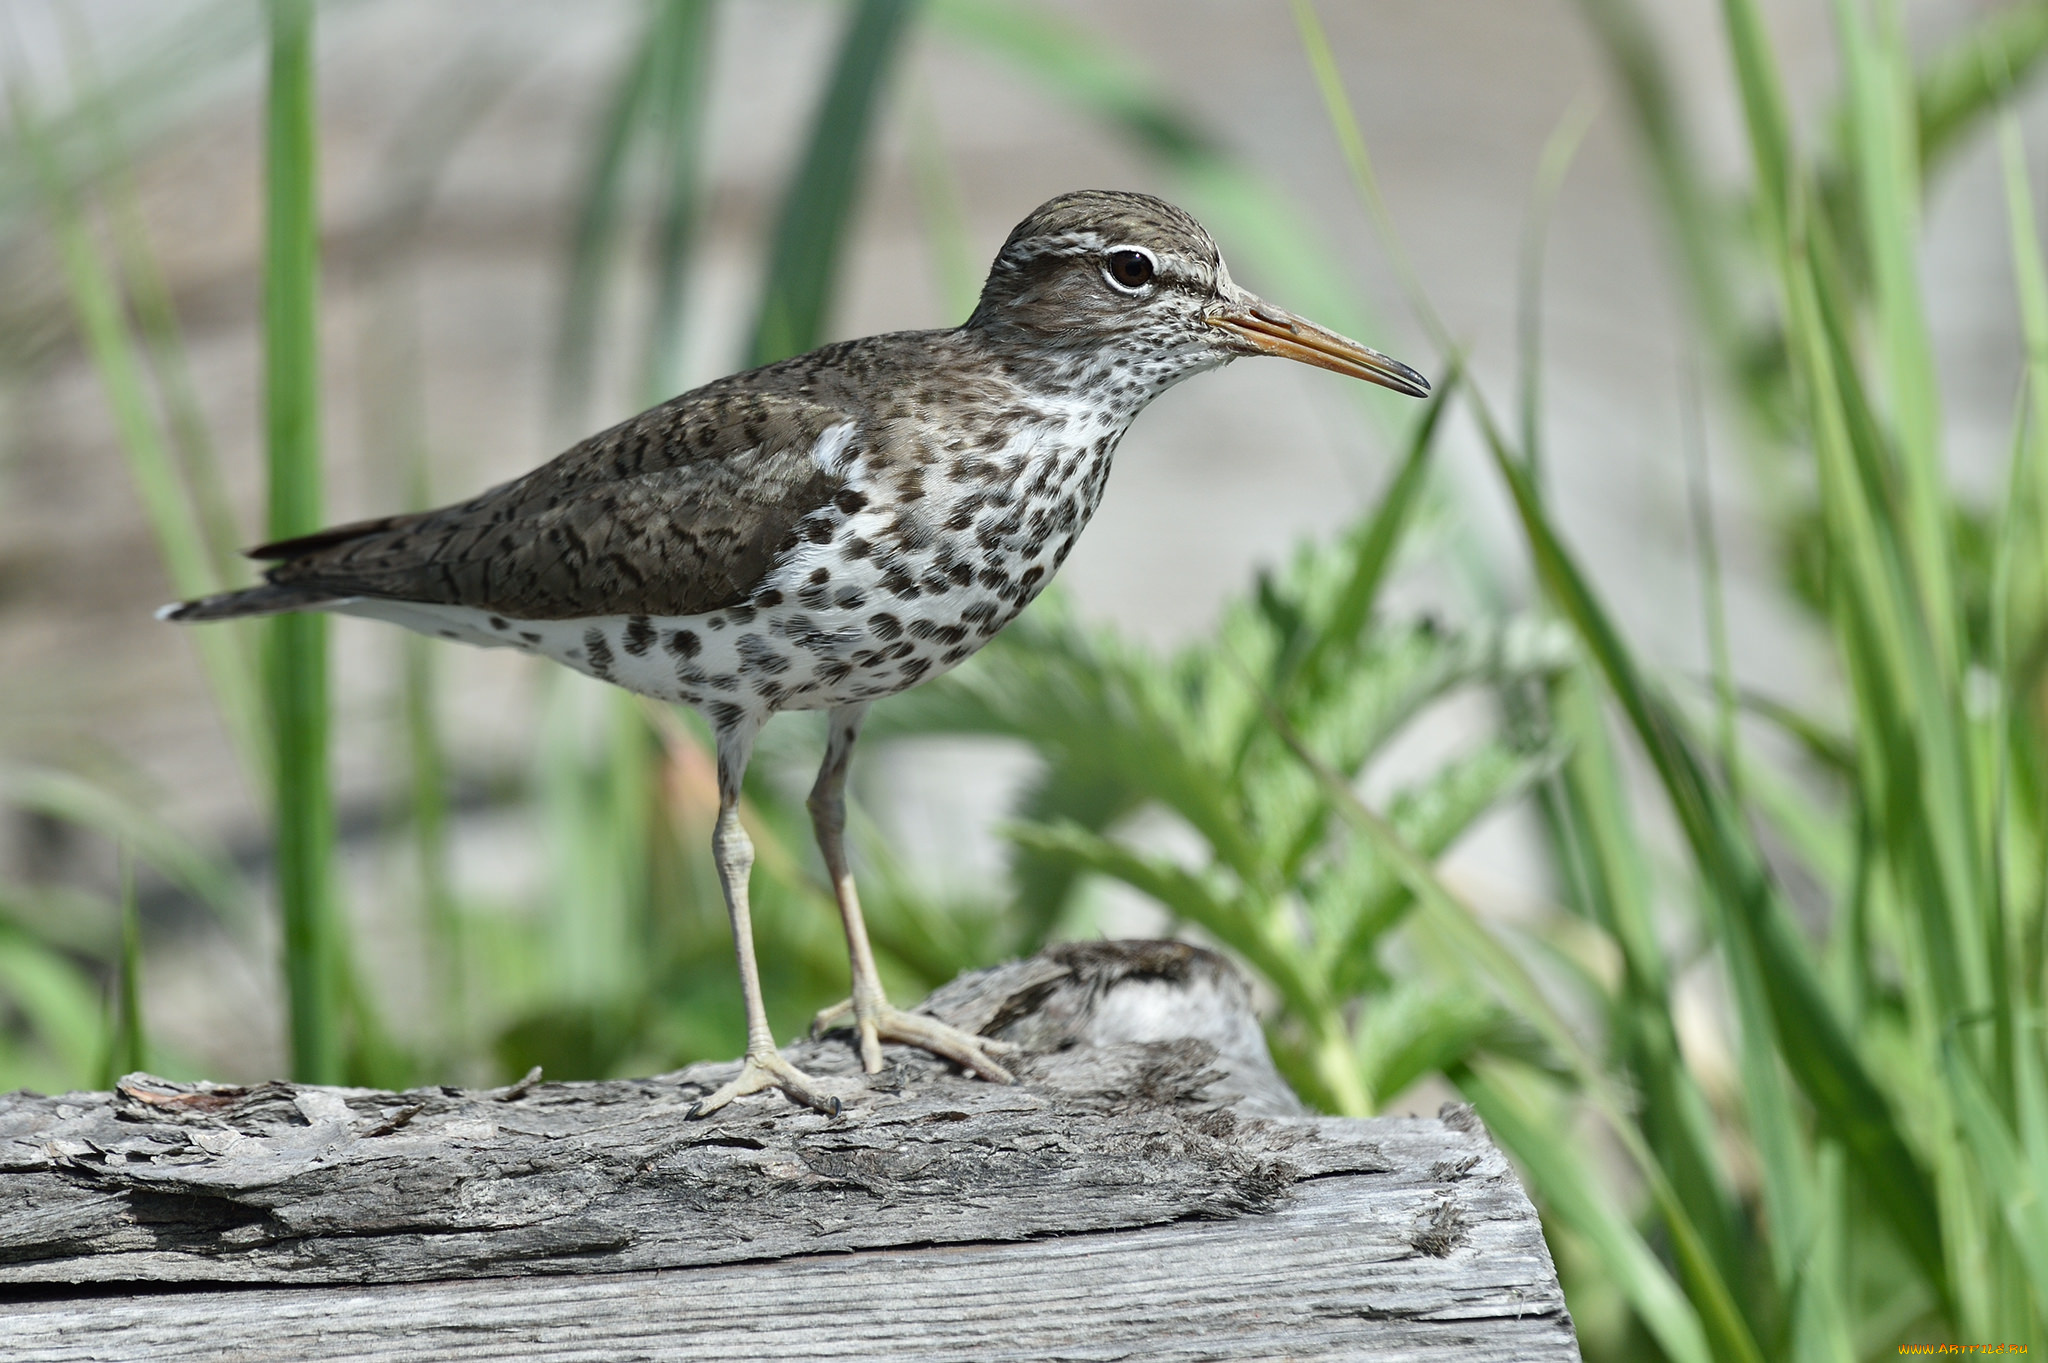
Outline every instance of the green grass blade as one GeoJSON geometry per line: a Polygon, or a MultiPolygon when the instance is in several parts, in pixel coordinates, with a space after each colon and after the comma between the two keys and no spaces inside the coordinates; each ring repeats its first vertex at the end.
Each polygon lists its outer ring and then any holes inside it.
{"type": "Polygon", "coordinates": [[[2016,116],[2007,115],[2001,134],[2014,277],[2026,354],[2026,386],[2031,414],[2027,442],[2019,456],[2032,461],[2031,476],[2023,478],[2017,464],[2009,481],[2014,492],[2005,511],[2015,526],[2031,521],[2031,540],[2038,553],[2048,535],[2048,458],[2043,457],[2044,446],[2048,446],[2048,268],[2044,268],[2024,149],[2016,116]]]}
{"type": "MultiPolygon", "coordinates": [[[[2026,970],[2025,938],[2038,930],[2020,867],[2030,863],[2038,869],[2048,842],[2029,838],[2024,815],[2019,812],[2015,775],[2044,751],[2040,732],[2016,718],[2013,699],[2025,684],[2014,677],[2012,635],[2040,625],[2020,605],[2019,564],[2022,543],[2042,544],[2044,521],[2028,494],[2042,475],[2043,397],[2048,395],[2048,283],[2032,213],[2032,191],[2017,117],[2009,111],[2001,121],[2000,138],[2014,269],[2027,354],[2027,375],[2018,407],[1990,591],[1988,667],[2000,683],[1981,727],[1990,750],[1985,803],[1992,821],[1987,844],[1995,919],[1987,944],[1993,959],[1996,1093],[2019,1118],[2035,1191],[2048,1190],[2048,1096],[2043,1096],[2042,1055],[2021,1003],[2039,1007],[2039,978],[2026,970]]],[[[2048,1302],[2037,1286],[2036,1301],[2048,1302]]]]}
{"type": "MultiPolygon", "coordinates": [[[[82,207],[71,191],[18,81],[9,83],[15,131],[36,164],[55,219],[60,256],[79,325],[102,382],[134,487],[153,531],[173,590],[182,597],[203,595],[228,585],[217,573],[205,530],[152,409],[143,361],[126,318],[119,282],[95,243],[82,207]]],[[[234,630],[194,632],[192,637],[226,727],[249,771],[267,770],[254,671],[234,630]]]]}
{"type": "Polygon", "coordinates": [[[1739,292],[1732,284],[1737,264],[1723,210],[1700,170],[1706,162],[1688,125],[1679,93],[1681,86],[1660,51],[1656,36],[1639,0],[1577,0],[1590,32],[1601,46],[1647,161],[1662,207],[1664,220],[1676,243],[1693,312],[1716,354],[1729,359],[1743,346],[1744,325],[1736,304],[1739,292]]]}
{"type": "Polygon", "coordinates": [[[640,973],[636,915],[646,877],[650,781],[645,725],[636,699],[567,675],[551,680],[547,709],[540,728],[539,801],[555,875],[547,929],[552,963],[548,985],[556,1001],[573,1008],[601,1009],[605,1000],[629,994],[640,973]]]}
{"type": "Polygon", "coordinates": [[[1933,1028],[1988,1001],[1984,933],[1988,910],[1976,854],[1984,828],[1954,687],[1960,649],[1949,604],[1947,506],[1931,444],[1932,387],[1905,229],[1918,217],[1910,192],[1917,170],[1898,96],[1899,39],[1877,46],[1851,4],[1839,6],[1853,87],[1850,120],[1870,249],[1877,253],[1889,377],[1906,453],[1893,455],[1861,385],[1852,330],[1853,297],[1826,226],[1792,183],[1789,141],[1753,5],[1726,0],[1731,39],[1743,77],[1753,151],[1760,166],[1783,167],[1765,179],[1766,238],[1783,280],[1787,339],[1813,424],[1839,631],[1850,662],[1847,672],[1867,734],[1865,799],[1886,821],[1881,835],[1919,931],[1929,986],[1915,994],[1936,1014],[1924,1023],[1933,1028]]]}
{"type": "Polygon", "coordinates": [[[1662,998],[1668,990],[1669,967],[1649,912],[1651,881],[1633,803],[1623,781],[1619,759],[1595,690],[1598,682],[1587,667],[1580,667],[1550,687],[1550,704],[1560,739],[1572,749],[1556,787],[1560,829],[1572,840],[1565,861],[1580,895],[1579,908],[1607,931],[1621,951],[1625,969],[1644,996],[1662,998]]]}
{"type": "Polygon", "coordinates": [[[1719,539],[1713,516],[1707,441],[1697,373],[1689,368],[1683,398],[1687,479],[1687,499],[1700,580],[1707,648],[1714,691],[1717,749],[1731,793],[1738,802],[1743,798],[1742,760],[1737,736],[1738,694],[1729,645],[1719,539]]]}
{"type": "Polygon", "coordinates": [[[447,748],[438,713],[439,677],[435,652],[438,642],[410,635],[401,640],[400,717],[404,733],[406,784],[405,819],[416,865],[418,894],[429,941],[428,948],[439,1022],[448,1045],[459,1050],[469,1025],[467,960],[462,915],[454,884],[447,748]]]}
{"type": "Polygon", "coordinates": [[[1963,144],[1985,116],[2033,74],[2048,55],[2048,5],[2036,0],[2026,0],[1986,12],[1927,60],[1918,78],[1914,95],[1918,151],[1925,174],[1963,144]]]}
{"type": "MultiPolygon", "coordinates": [[[[2015,546],[2006,589],[1994,595],[1994,608],[2009,617],[2001,647],[2008,696],[2039,695],[2048,671],[2048,634],[2039,623],[2048,612],[2048,272],[2044,272],[2016,121],[2008,119],[2005,142],[2016,275],[2026,347],[2028,410],[2026,442],[2015,455],[2004,539],[2015,546]]],[[[2009,961],[2035,1007],[2040,1007],[2048,946],[2048,759],[2048,736],[2037,709],[2010,704],[2012,756],[2005,766],[2009,840],[2002,870],[2006,886],[2004,899],[2019,946],[2009,961]]]]}
{"type": "MultiPolygon", "coordinates": [[[[271,52],[266,165],[268,203],[264,275],[264,329],[267,382],[266,424],[269,471],[269,534],[277,540],[311,532],[322,526],[317,315],[319,275],[317,138],[313,67],[314,8],[310,0],[270,0],[271,52]]],[[[277,874],[282,914],[293,1077],[305,1082],[336,1083],[344,1077],[340,987],[342,966],[333,895],[333,811],[327,766],[326,621],[316,613],[280,616],[270,624],[265,673],[275,739],[277,874]]]]}
{"type": "MultiPolygon", "coordinates": [[[[1582,670],[1552,685],[1549,699],[1560,742],[1572,750],[1560,778],[1547,790],[1544,811],[1580,909],[1607,932],[1620,953],[1621,973],[1610,998],[1602,989],[1615,1064],[1623,1082],[1634,1089],[1642,1133],[1727,1281],[1740,1286],[1754,1281],[1742,1211],[1725,1166],[1724,1137],[1685,1058],[1672,996],[1672,971],[1655,918],[1650,872],[1645,862],[1634,794],[1624,783],[1594,678],[1582,670]]],[[[1749,1306],[1751,1320],[1769,1319],[1769,1307],[1749,1306]]]]}
{"type": "MultiPolygon", "coordinates": [[[[264,35],[262,9],[243,0],[203,0],[195,5],[176,7],[175,16],[122,47],[128,55],[114,71],[94,78],[69,107],[50,120],[44,130],[62,173],[61,189],[67,193],[78,194],[129,159],[128,148],[107,143],[100,131],[114,109],[129,129],[149,129],[159,137],[177,128],[204,99],[221,91],[241,76],[240,66],[264,35]]],[[[28,217],[39,216],[49,191],[42,169],[28,157],[14,157],[0,140],[0,236],[12,236],[28,217]]],[[[153,6],[147,12],[151,20],[173,8],[153,6]]]]}
{"type": "MultiPolygon", "coordinates": [[[[2024,1044],[2016,1049],[2015,1077],[2017,1081],[2014,1106],[2018,1115],[2019,1151],[2025,1162],[2025,1184],[2038,1199],[2048,1188],[2048,1067],[2044,1067],[2040,1015],[2032,1012],[2024,1020],[2024,1044]]],[[[2002,1209],[2010,1224],[2014,1224],[2016,1238],[2024,1237],[2030,1246],[2023,1251],[2036,1278],[2040,1278],[2042,1209],[2038,1203],[2027,1205],[2014,1196],[2002,1209]]],[[[2000,1139],[1995,1129],[1981,1138],[1995,1144],[2000,1139]]],[[[1993,1185],[2002,1189],[2021,1185],[1998,1182],[1993,1185]]],[[[2037,1287],[2035,1302],[2048,1299],[2037,1287]]]]}
{"type": "Polygon", "coordinates": [[[1800,1115],[1777,1056],[1763,966],[1746,942],[1737,942],[1725,954],[1736,1011],[1737,1063],[1749,1138],[1754,1145],[1764,1204],[1771,1219],[1770,1249],[1773,1269],[1782,1287],[1799,1280],[1815,1237],[1821,1233],[1810,1159],[1801,1128],[1800,1115]]]}
{"type": "Polygon", "coordinates": [[[193,841],[135,802],[102,785],[65,771],[31,768],[0,769],[0,802],[98,833],[118,845],[218,915],[232,929],[247,926],[246,889],[233,867],[214,849],[193,841]]]}
{"type": "MultiPolygon", "coordinates": [[[[1703,162],[1674,93],[1678,89],[1640,0],[1579,0],[1579,9],[1603,51],[1642,147],[1686,276],[1692,310],[1722,368],[1767,430],[1783,430],[1782,359],[1770,334],[1753,332],[1741,316],[1739,279],[1748,237],[1738,229],[1738,204],[1721,204],[1699,171],[1703,162]]],[[[2028,0],[1988,12],[1935,52],[1907,91],[1909,140],[1917,146],[1919,175],[1928,176],[1965,144],[1988,110],[2012,85],[2033,75],[2048,52],[2048,6],[2028,0]]],[[[1725,8],[1752,123],[1753,151],[1759,139],[1789,153],[1789,124],[1754,7],[1725,8]]],[[[1759,205],[1767,219],[1781,216],[1782,169],[1790,164],[1775,155],[1756,159],[1767,172],[1773,199],[1759,205]]],[[[1860,262],[1864,257],[1857,215],[1836,226],[1850,234],[1843,250],[1860,262]]],[[[1841,177],[1830,172],[1821,195],[1830,205],[1838,201],[1841,177]]],[[[1848,125],[1843,112],[1829,122],[1848,125]]]]}
{"type": "Polygon", "coordinates": [[[85,338],[100,371],[133,480],[154,529],[174,589],[180,593],[201,594],[218,584],[202,531],[150,407],[145,372],[127,324],[117,281],[98,255],[83,214],[68,197],[55,198],[64,266],[85,338]]]}
{"type": "MultiPolygon", "coordinates": [[[[423,511],[435,505],[420,304],[420,244],[452,157],[505,91],[513,73],[484,50],[465,52],[398,121],[399,132],[385,145],[376,177],[382,188],[370,239],[358,248],[368,267],[358,285],[364,297],[356,345],[359,361],[354,389],[363,454],[382,476],[380,499],[406,511],[423,511]]],[[[476,968],[475,956],[492,934],[468,934],[453,875],[448,754],[438,711],[443,654],[442,643],[405,630],[399,635],[392,757],[396,790],[388,838],[410,845],[414,899],[424,929],[428,1008],[435,1029],[428,1047],[443,1061],[472,1054],[480,1035],[475,1025],[489,989],[472,989],[500,972],[476,968]]],[[[393,1049],[373,1057],[358,1036],[356,1065],[410,1064],[393,1049]]]]}
{"type": "MultiPolygon", "coordinates": [[[[1779,1288],[1800,1294],[1809,1345],[1833,1353],[1847,1350],[1832,1280],[1824,1275],[1824,1261],[1810,1252],[1821,1235],[1814,1213],[1814,1194],[1796,1106],[1773,1049],[1768,1005],[1753,951],[1735,941],[1726,948],[1724,959],[1737,1005],[1738,1067],[1747,1117],[1773,1233],[1768,1240],[1779,1288]]],[[[1750,784],[1737,733],[1737,693],[1727,635],[1718,543],[1712,516],[1704,429],[1696,385],[1688,385],[1686,407],[1688,487],[1701,580],[1715,698],[1716,741],[1731,800],[1740,805],[1750,784]]],[[[1668,1005],[1644,1020],[1665,1049],[1644,1067],[1649,1111],[1656,1113],[1658,1090],[1684,1069],[1668,1005]]],[[[1690,1179],[1675,1179],[1704,1223],[1714,1210],[1726,1213],[1717,1224],[1727,1228],[1717,1247],[1729,1272],[1740,1234],[1725,1195],[1707,1202],[1699,1171],[1690,1179]]],[[[1705,1121],[1689,1124],[1696,1140],[1680,1149],[1681,1156],[1713,1147],[1713,1133],[1705,1121]]],[[[1697,1100],[1697,1089],[1687,1085],[1683,1097],[1697,1100]]],[[[1681,1104],[1685,1116],[1696,1116],[1692,1104],[1681,1104]]],[[[1720,1195],[1723,1186],[1717,1180],[1710,1191],[1720,1195]]]]}
{"type": "Polygon", "coordinates": [[[147,1069],[149,1064],[144,1020],[142,1016],[140,983],[142,955],[141,932],[132,861],[124,850],[121,856],[120,926],[121,930],[117,977],[116,1069],[122,1073],[147,1069]]]}
{"type": "Polygon", "coordinates": [[[1768,242],[1783,241],[1793,193],[1794,148],[1784,92],[1762,18],[1753,0],[1722,0],[1723,18],[1735,67],[1751,156],[1757,203],[1768,242]]]}
{"type": "Polygon", "coordinates": [[[1745,1315],[1700,1223],[1629,1115],[1618,1089],[1518,956],[1503,945],[1462,900],[1444,885],[1429,862],[1382,817],[1368,808],[1347,779],[1312,752],[1270,698],[1265,707],[1277,737],[1307,772],[1314,776],[1345,820],[1365,836],[1410,890],[1423,910],[1419,924],[1440,941],[1439,958],[1456,963],[1489,981],[1508,1005],[1552,1048],[1636,1164],[1649,1186],[1668,1232],[1684,1278],[1701,1313],[1697,1319],[1719,1357],[1760,1361],[1754,1325],[1745,1315]]]}
{"type": "Polygon", "coordinates": [[[1069,102],[1111,125],[1162,162],[1184,168],[1221,155],[1215,141],[1162,96],[1155,81],[1119,53],[1116,47],[1038,7],[1005,0],[928,0],[932,21],[946,32],[1043,79],[1069,102]]]}
{"type": "Polygon", "coordinates": [[[619,219],[631,151],[653,80],[657,35],[663,15],[657,11],[618,78],[591,141],[586,177],[571,238],[563,307],[555,345],[553,403],[557,421],[567,427],[576,424],[590,388],[603,309],[605,280],[617,240],[619,219]]]}
{"type": "Polygon", "coordinates": [[[642,401],[653,404],[672,396],[680,387],[687,277],[694,250],[703,191],[701,169],[703,128],[708,100],[713,7],[711,0],[664,0],[657,26],[655,67],[650,84],[648,113],[658,126],[661,195],[656,230],[656,277],[640,388],[642,401]]]}
{"type": "Polygon", "coordinates": [[[1353,649],[1366,625],[1426,484],[1442,416],[1463,380],[1462,364],[1454,359],[1411,431],[1401,463],[1370,517],[1355,538],[1357,547],[1349,576],[1328,616],[1322,621],[1296,667],[1275,681],[1274,692],[1285,704],[1295,681],[1317,691],[1332,681],[1325,674],[1339,651],[1353,649]]]}
{"type": "Polygon", "coordinates": [[[1611,1195],[1611,1179],[1589,1167],[1584,1150],[1560,1131],[1556,1123],[1533,1111],[1499,1078],[1479,1070],[1467,1070],[1454,1076],[1462,1092],[1473,1102],[1492,1135],[1514,1156],[1544,1206],[1591,1243],[1603,1269],[1672,1363],[1707,1363],[1716,1358],[1696,1309],[1611,1195]]]}
{"type": "Polygon", "coordinates": [[[77,10],[60,10],[74,86],[90,92],[77,110],[94,138],[94,155],[106,168],[104,182],[109,224],[139,331],[162,397],[167,429],[198,516],[217,583],[226,586],[239,581],[245,571],[235,554],[244,543],[185,355],[175,310],[147,230],[134,171],[120,121],[125,109],[118,103],[96,95],[104,86],[88,30],[77,10]]]}
{"type": "Polygon", "coordinates": [[[638,400],[651,405],[673,395],[680,384],[687,285],[702,209],[702,141],[711,76],[710,63],[715,0],[658,0],[616,80],[590,138],[585,175],[571,237],[563,305],[555,344],[553,404],[557,419],[566,429],[577,425],[591,388],[608,298],[607,283],[621,244],[630,177],[643,147],[649,147],[658,205],[653,231],[655,276],[645,338],[635,375],[638,400]]]}
{"type": "MultiPolygon", "coordinates": [[[[2038,1162],[2028,1160],[1998,1103],[1978,1073],[1975,1058],[1954,1048],[1944,1048],[1943,1068],[1952,1093],[1952,1102],[1965,1138],[1982,1168],[1982,1177],[1995,1192],[1995,1206],[2024,1261],[2036,1302],[2048,1302],[2048,1190],[2037,1180],[2038,1162]]],[[[2038,1056],[2030,1052],[2022,1060],[2028,1080],[2022,1090],[2032,1110],[2031,1121],[2037,1127],[2048,1123],[2038,1056]]]]}
{"type": "Polygon", "coordinates": [[[1355,185],[1398,276],[1411,311],[1443,354],[1455,353],[1457,347],[1449,329],[1438,314],[1396,230],[1377,182],[1369,151],[1346,92],[1332,50],[1312,0],[1290,0],[1300,41],[1325,106],[1327,119],[1340,144],[1355,185]]]}
{"type": "Polygon", "coordinates": [[[881,96],[916,6],[914,0],[860,0],[840,45],[831,79],[816,112],[804,156],[784,196],[754,335],[747,356],[748,366],[763,364],[810,350],[823,339],[826,314],[833,298],[844,241],[851,219],[881,96]]]}
{"type": "Polygon", "coordinates": [[[1570,167],[1597,115],[1598,103],[1584,93],[1569,106],[1547,138],[1539,162],[1536,184],[1523,234],[1517,297],[1518,373],[1521,448],[1534,469],[1540,486],[1543,448],[1540,414],[1542,335],[1542,279],[1550,225],[1570,167]]]}
{"type": "MultiPolygon", "coordinates": [[[[1895,479],[1863,394],[1839,290],[1795,240],[1787,255],[1788,336],[1808,394],[1837,589],[1838,628],[1850,663],[1847,673],[1868,740],[1862,748],[1869,770],[1865,798],[1884,820],[1883,841],[1911,898],[1931,986],[1929,1001],[1947,1020],[1986,1003],[1989,972],[1982,934],[1988,908],[1979,858],[1981,815],[1955,684],[1944,674],[1945,645],[1931,637],[1911,563],[1912,553],[1895,479]]],[[[1811,238],[1815,251],[1826,250],[1825,236],[1811,238]]]]}
{"type": "Polygon", "coordinates": [[[1425,912],[1424,922],[1443,937],[1448,954],[1467,961],[1498,988],[1507,1002],[1564,1060],[1594,1106],[1626,1148],[1650,1186],[1698,1313],[1695,1318],[1717,1357],[1762,1363],[1752,1326],[1710,1249],[1709,1241],[1660,1162],[1647,1147],[1608,1077],[1520,960],[1494,937],[1468,906],[1444,886],[1429,863],[1360,800],[1348,781],[1315,758],[1275,711],[1273,720],[1284,742],[1324,786],[1349,822],[1366,835],[1405,881],[1425,912]]]}
{"type": "Polygon", "coordinates": [[[1485,425],[1497,467],[1508,484],[1546,592],[1579,632],[1655,768],[1696,859],[1730,924],[1759,954],[1777,1046],[1826,1128],[1847,1146],[1900,1241],[1941,1298],[1950,1297],[1939,1213],[1931,1181],[1903,1137],[1898,1117],[1821,987],[1803,940],[1779,901],[1738,816],[1711,781],[1678,714],[1646,678],[1543,513],[1525,472],[1488,420],[1485,425]]]}
{"type": "Polygon", "coordinates": [[[0,1065],[12,1058],[11,1073],[0,1074],[0,1082],[15,1088],[32,1084],[48,1086],[46,1091],[62,1091],[99,1081],[112,1051],[107,1015],[94,982],[74,959],[9,921],[6,890],[0,888],[0,995],[35,1044],[31,1049],[10,1044],[0,1051],[0,1065]],[[44,1052],[48,1058],[38,1065],[21,1052],[30,1049],[44,1052]]]}
{"type": "Polygon", "coordinates": [[[1873,265],[1875,301],[1903,479],[1906,535],[1924,612],[1946,672],[1958,670],[1962,645],[1952,611],[1956,591],[1949,577],[1948,506],[1941,461],[1939,405],[1932,348],[1921,303],[1915,254],[1919,223],[1919,161],[1912,110],[1911,78],[1900,39],[1881,42],[1860,14],[1862,0],[1834,0],[1850,86],[1849,123],[1862,216],[1863,246],[1873,265]]]}

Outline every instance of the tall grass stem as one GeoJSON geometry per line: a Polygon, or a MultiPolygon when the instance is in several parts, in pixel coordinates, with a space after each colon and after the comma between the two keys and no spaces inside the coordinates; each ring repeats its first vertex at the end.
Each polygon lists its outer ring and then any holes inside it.
{"type": "Polygon", "coordinates": [[[915,0],[859,0],[843,36],[830,80],[813,118],[809,143],[783,201],[756,327],[746,360],[749,365],[763,364],[811,349],[822,339],[854,204],[862,180],[868,144],[885,84],[917,5],[915,0]]]}
{"type": "MultiPolygon", "coordinates": [[[[312,532],[323,523],[317,319],[319,276],[317,132],[314,92],[314,6],[311,0],[270,0],[270,79],[267,126],[267,210],[264,283],[269,534],[278,540],[312,532]]],[[[343,1077],[339,943],[332,899],[333,811],[328,766],[327,630],[321,615],[283,615],[270,622],[264,671],[274,734],[277,892],[281,909],[292,1072],[303,1082],[336,1083],[343,1077]]]]}

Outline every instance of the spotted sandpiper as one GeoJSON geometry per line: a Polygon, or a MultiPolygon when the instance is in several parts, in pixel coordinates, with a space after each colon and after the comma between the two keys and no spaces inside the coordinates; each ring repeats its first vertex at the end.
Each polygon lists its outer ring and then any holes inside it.
{"type": "Polygon", "coordinates": [[[719,802],[712,847],[732,925],[749,1032],[741,1073],[692,1108],[698,1117],[767,1087],[829,1113],[839,1105],[777,1051],[763,1007],[747,903],[753,848],[737,817],[742,778],[759,727],[779,709],[827,709],[830,737],[808,807],[849,941],[851,998],[819,1016],[822,1027],[851,1021],[865,1071],[880,1070],[882,1040],[916,1045],[993,1081],[1009,1082],[1000,1043],[891,1006],[878,977],[843,845],[844,788],[851,752],[869,705],[958,665],[1014,619],[1056,573],[1100,499],[1118,441],[1145,404],[1179,380],[1250,354],[1280,355],[1420,397],[1429,386],[1412,368],[1260,300],[1232,282],[1212,237],[1185,211],[1142,193],[1077,191],[1051,199],[1018,224],[997,255],[975,310],[962,327],[852,339],[710,383],[589,438],[528,475],[446,508],[349,524],[249,551],[272,565],[262,585],[164,608],[161,618],[186,623],[311,609],[366,616],[446,639],[533,652],[649,697],[696,706],[716,732],[719,802]]]}

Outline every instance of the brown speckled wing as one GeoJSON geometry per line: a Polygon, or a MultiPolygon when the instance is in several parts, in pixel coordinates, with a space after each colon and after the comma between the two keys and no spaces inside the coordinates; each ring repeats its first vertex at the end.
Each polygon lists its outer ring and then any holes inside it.
{"type": "Polygon", "coordinates": [[[804,386],[774,391],[729,380],[694,391],[590,438],[535,471],[458,505],[337,528],[253,550],[253,556],[283,560],[266,575],[274,583],[329,592],[468,606],[518,618],[561,619],[614,614],[699,614],[747,601],[781,552],[794,544],[802,518],[827,504],[841,485],[812,459],[820,436],[849,417],[842,406],[818,401],[804,386]]]}

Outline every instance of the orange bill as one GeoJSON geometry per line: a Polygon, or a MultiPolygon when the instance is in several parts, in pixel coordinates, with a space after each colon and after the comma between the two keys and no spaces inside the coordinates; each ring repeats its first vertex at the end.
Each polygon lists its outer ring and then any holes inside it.
{"type": "Polygon", "coordinates": [[[1350,339],[1262,301],[1252,298],[1248,303],[1208,315],[1208,322],[1246,341],[1256,352],[1291,359],[1371,382],[1413,397],[1427,397],[1430,391],[1429,381],[1413,368],[1350,339]]]}

